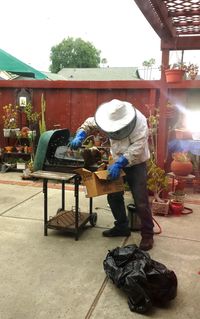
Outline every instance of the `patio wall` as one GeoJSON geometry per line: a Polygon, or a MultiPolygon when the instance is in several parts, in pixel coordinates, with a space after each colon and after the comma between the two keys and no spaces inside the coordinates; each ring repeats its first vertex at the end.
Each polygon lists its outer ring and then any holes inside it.
{"type": "MultiPolygon", "coordinates": [[[[79,81],[38,81],[34,80],[18,81],[2,81],[0,83],[0,108],[1,114],[3,105],[10,103],[16,103],[16,92],[21,88],[32,90],[32,103],[34,107],[34,111],[40,111],[41,96],[43,92],[46,102],[46,113],[45,113],[47,129],[54,129],[56,125],[60,125],[60,128],[68,128],[73,134],[79,126],[88,116],[92,116],[100,103],[116,98],[129,101],[148,117],[150,109],[153,111],[155,107],[160,106],[160,115],[159,144],[158,154],[160,166],[163,166],[166,155],[166,144],[168,124],[164,114],[166,102],[169,98],[176,101],[181,101],[186,104],[190,95],[191,97],[191,91],[199,92],[200,86],[200,81],[184,81],[178,84],[172,84],[168,87],[164,81],[79,81]]],[[[3,136],[3,126],[2,119],[0,116],[0,147],[4,146],[7,142],[3,136]]],[[[25,124],[22,118],[22,124],[25,124]]]]}

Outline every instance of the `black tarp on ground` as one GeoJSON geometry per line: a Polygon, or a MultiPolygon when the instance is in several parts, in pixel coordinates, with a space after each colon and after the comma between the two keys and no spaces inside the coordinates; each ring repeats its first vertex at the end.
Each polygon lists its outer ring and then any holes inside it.
{"type": "Polygon", "coordinates": [[[145,313],[150,310],[154,306],[163,306],[176,297],[177,291],[177,278],[174,271],[170,270],[164,265],[152,259],[148,253],[141,250],[135,245],[128,245],[124,247],[118,247],[110,251],[107,255],[103,263],[104,269],[107,275],[117,287],[123,290],[128,295],[128,304],[131,311],[141,313],[145,313]]]}

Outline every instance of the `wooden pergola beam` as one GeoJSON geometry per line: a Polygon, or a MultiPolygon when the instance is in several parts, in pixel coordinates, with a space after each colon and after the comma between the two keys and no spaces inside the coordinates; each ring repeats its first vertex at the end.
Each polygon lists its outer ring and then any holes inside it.
{"type": "Polygon", "coordinates": [[[179,36],[181,37],[177,37],[174,39],[167,39],[169,40],[163,39],[161,41],[161,50],[166,50],[164,49],[173,50],[200,50],[200,36],[191,36],[183,37],[179,36]]]}
{"type": "Polygon", "coordinates": [[[175,36],[175,30],[172,25],[168,18],[168,21],[167,18],[167,13],[162,1],[160,0],[150,0],[152,1],[146,0],[134,0],[138,7],[154,30],[158,35],[161,39],[166,39],[175,36]]]}
{"type": "Polygon", "coordinates": [[[160,18],[164,25],[167,32],[170,38],[171,37],[176,37],[176,30],[173,25],[171,19],[169,19],[169,16],[168,11],[163,1],[159,0],[151,0],[151,2],[153,6],[160,18]]]}

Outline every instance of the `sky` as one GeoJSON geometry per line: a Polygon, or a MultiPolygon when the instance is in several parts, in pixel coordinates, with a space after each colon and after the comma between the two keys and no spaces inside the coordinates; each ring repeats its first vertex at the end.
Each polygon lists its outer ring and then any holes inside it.
{"type": "Polygon", "coordinates": [[[0,48],[24,62],[41,71],[49,71],[51,48],[69,37],[78,38],[91,42],[96,48],[101,51],[101,58],[106,58],[110,67],[142,67],[142,63],[146,60],[154,58],[158,67],[161,63],[160,39],[142,14],[133,0],[59,0],[55,1],[51,0],[7,0],[1,2],[1,14],[0,25],[1,33],[0,40],[1,46],[0,48]]]}

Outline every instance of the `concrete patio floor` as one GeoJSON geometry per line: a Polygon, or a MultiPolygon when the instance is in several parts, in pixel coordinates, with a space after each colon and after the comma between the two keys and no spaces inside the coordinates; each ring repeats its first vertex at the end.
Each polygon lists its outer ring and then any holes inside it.
{"type": "MultiPolygon", "coordinates": [[[[54,230],[48,230],[48,236],[43,236],[43,197],[42,186],[41,182],[23,181],[20,172],[8,172],[0,174],[0,238],[1,242],[0,257],[0,276],[1,280],[0,289],[1,294],[0,303],[0,319],[7,319],[106,319],[141,318],[142,315],[130,311],[127,302],[127,297],[106,278],[103,266],[103,262],[109,250],[129,243],[139,244],[140,236],[139,232],[132,232],[130,238],[104,238],[101,233],[105,229],[113,225],[113,219],[107,205],[105,196],[95,197],[93,203],[93,211],[97,212],[98,218],[96,227],[87,227],[81,234],[78,241],[75,241],[74,236],[54,230]]],[[[200,199],[199,194],[193,194],[192,190],[188,190],[186,206],[194,209],[193,213],[188,215],[162,217],[158,216],[154,217],[162,229],[161,234],[155,236],[155,246],[149,253],[151,258],[164,264],[170,269],[174,270],[178,279],[178,291],[177,296],[170,304],[168,308],[154,308],[149,317],[160,319],[190,318],[199,319],[200,281],[200,199]]],[[[52,184],[49,190],[49,215],[54,216],[60,206],[61,192],[58,185],[52,184]]],[[[74,204],[74,194],[70,187],[66,192],[67,199],[66,208],[71,208],[74,204]]],[[[83,191],[80,191],[80,207],[84,212],[88,207],[88,202],[83,191]]],[[[128,195],[125,201],[129,201],[128,195]]]]}

